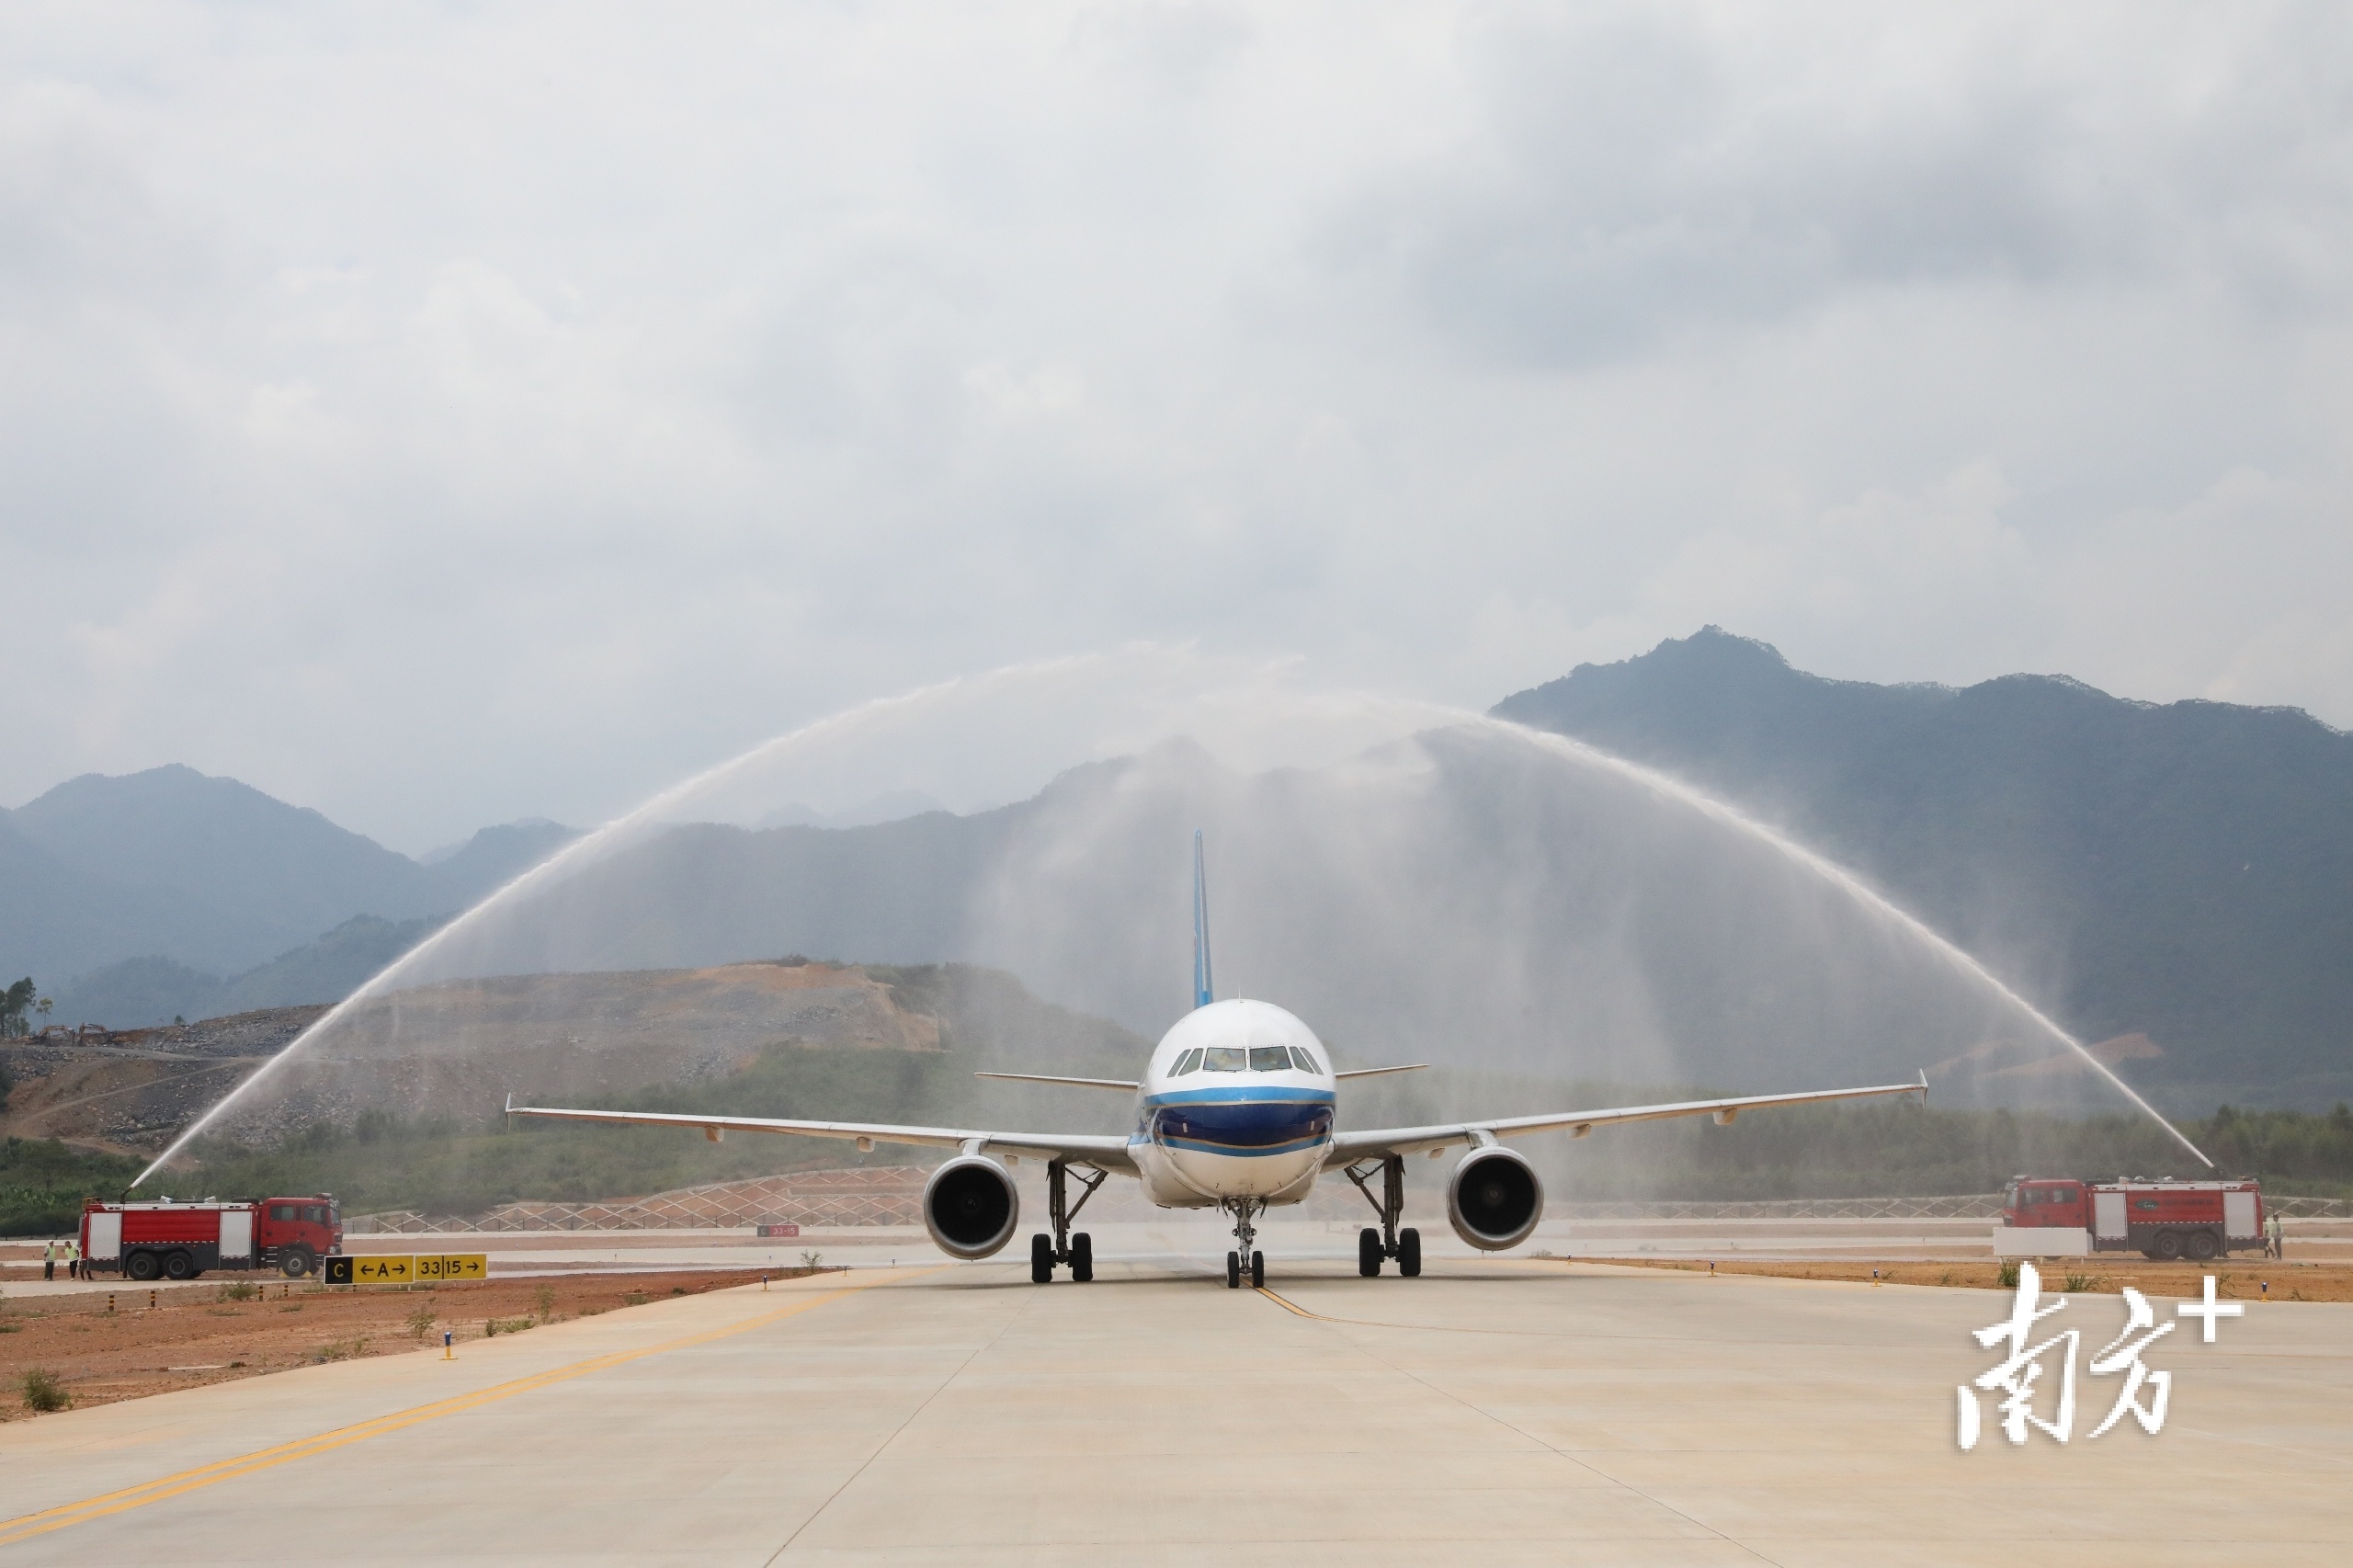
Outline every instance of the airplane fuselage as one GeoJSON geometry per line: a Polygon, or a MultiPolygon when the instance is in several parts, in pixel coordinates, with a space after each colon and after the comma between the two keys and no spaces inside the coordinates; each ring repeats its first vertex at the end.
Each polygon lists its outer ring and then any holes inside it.
{"type": "Polygon", "coordinates": [[[1273,1206],[1299,1202],[1311,1191],[1334,1134],[1336,1084],[1324,1047],[1302,1021],[1281,1007],[1256,1001],[1229,999],[1199,1006],[1170,1028],[1154,1050],[1139,1088],[1129,1149],[1149,1199],[1161,1207],[1210,1208],[1233,1199],[1256,1199],[1273,1206]]]}

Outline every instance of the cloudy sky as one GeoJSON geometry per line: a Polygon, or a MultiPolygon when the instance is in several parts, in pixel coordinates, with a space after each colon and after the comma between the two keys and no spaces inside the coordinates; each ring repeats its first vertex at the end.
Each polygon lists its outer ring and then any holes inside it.
{"type": "Polygon", "coordinates": [[[1471,704],[1718,621],[1834,676],[1965,682],[2019,669],[2063,671],[2130,696],[2295,704],[2353,726],[2352,14],[2338,6],[1181,4],[601,6],[13,6],[0,30],[0,526],[12,610],[0,642],[0,804],[77,774],[180,761],[244,778],[410,851],[526,812],[590,821],[763,737],[868,698],[1004,664],[1148,642],[1297,664],[1315,680],[1471,704]]]}

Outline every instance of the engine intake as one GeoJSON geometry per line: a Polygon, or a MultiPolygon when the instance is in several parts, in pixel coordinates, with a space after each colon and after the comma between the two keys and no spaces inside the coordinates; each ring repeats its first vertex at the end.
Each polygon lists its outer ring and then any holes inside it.
{"type": "Polygon", "coordinates": [[[966,1153],[938,1166],[926,1182],[922,1199],[924,1221],[933,1242],[943,1251],[960,1259],[973,1260],[988,1257],[1002,1249],[1014,1234],[1018,1223],[1018,1196],[1012,1177],[995,1158],[966,1153]]]}
{"type": "Polygon", "coordinates": [[[1491,1251],[1511,1248],[1529,1238],[1543,1214],[1542,1185],[1530,1163],[1517,1152],[1493,1145],[1470,1153],[1455,1167],[1448,1191],[1449,1217],[1456,1233],[1472,1247],[1491,1251]]]}

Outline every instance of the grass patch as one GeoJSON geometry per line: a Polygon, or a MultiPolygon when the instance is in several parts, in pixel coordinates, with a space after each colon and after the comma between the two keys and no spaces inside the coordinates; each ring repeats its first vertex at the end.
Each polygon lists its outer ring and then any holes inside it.
{"type": "Polygon", "coordinates": [[[536,1326],[535,1319],[528,1315],[507,1319],[490,1318],[485,1320],[485,1337],[494,1337],[502,1333],[510,1335],[518,1334],[536,1326]]]}
{"type": "Polygon", "coordinates": [[[2002,1263],[1997,1277],[2000,1287],[2004,1289],[2015,1289],[2019,1283],[2019,1266],[2018,1260],[2008,1260],[2002,1263]]]}
{"type": "Polygon", "coordinates": [[[364,1355],[369,1341],[368,1336],[360,1335],[347,1340],[330,1341],[314,1354],[313,1362],[328,1362],[358,1358],[364,1355]]]}
{"type": "Polygon", "coordinates": [[[0,1235],[21,1236],[63,1235],[76,1230],[85,1199],[119,1197],[143,1163],[135,1158],[71,1149],[57,1140],[32,1140],[11,1137],[0,1143],[0,1235]]]}
{"type": "Polygon", "coordinates": [[[246,1301],[257,1299],[261,1292],[261,1288],[251,1281],[224,1282],[216,1288],[216,1299],[222,1301],[246,1301]]]}
{"type": "Polygon", "coordinates": [[[21,1384],[23,1400],[27,1408],[37,1413],[57,1412],[71,1407],[72,1398],[56,1374],[48,1369],[35,1368],[28,1370],[23,1376],[21,1384]]]}

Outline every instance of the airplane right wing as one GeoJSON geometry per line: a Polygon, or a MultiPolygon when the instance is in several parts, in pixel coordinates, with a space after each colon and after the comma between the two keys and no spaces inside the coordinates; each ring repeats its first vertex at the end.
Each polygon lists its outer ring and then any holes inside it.
{"type": "Polygon", "coordinates": [[[1580,1138],[1600,1126],[1710,1114],[1719,1125],[1730,1125],[1738,1114],[1747,1109],[1914,1094],[1926,1098],[1927,1086],[1924,1073],[1918,1082],[1909,1084],[1586,1110],[1428,1126],[1374,1130],[1337,1133],[1323,1165],[1325,1169],[1343,1167],[1369,1158],[1437,1151],[1458,1144],[1476,1144],[1545,1131],[1566,1131],[1580,1138]]]}
{"type": "Polygon", "coordinates": [[[1133,1175],[1134,1167],[1124,1135],[1040,1134],[903,1125],[762,1119],[713,1115],[520,1107],[508,1099],[506,1114],[550,1119],[700,1129],[714,1142],[730,1131],[855,1141],[862,1151],[882,1143],[967,1150],[971,1152],[1057,1159],[1133,1175]]]}

